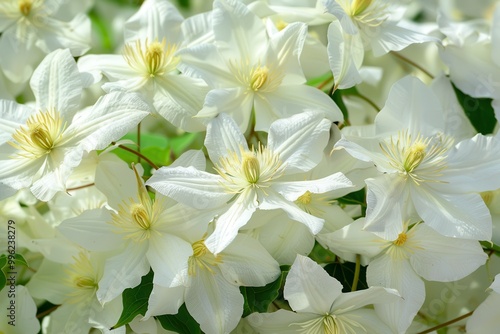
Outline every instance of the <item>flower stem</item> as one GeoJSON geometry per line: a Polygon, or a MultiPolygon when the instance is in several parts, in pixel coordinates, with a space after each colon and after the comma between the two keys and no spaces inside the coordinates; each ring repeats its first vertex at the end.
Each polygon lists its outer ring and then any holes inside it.
{"type": "Polygon", "coordinates": [[[366,102],[371,106],[378,112],[380,112],[381,109],[370,99],[364,95],[363,95],[358,92],[357,94],[351,95],[358,97],[366,102]]]}
{"type": "Polygon", "coordinates": [[[357,290],[357,285],[359,280],[360,270],[360,266],[361,266],[360,262],[361,258],[360,254],[356,254],[356,256],[355,271],[351,289],[352,293],[353,292],[357,290]]]}
{"type": "Polygon", "coordinates": [[[393,51],[390,52],[390,53],[397,58],[405,62],[418,69],[430,78],[434,80],[434,76],[429,72],[416,63],[402,55],[393,51]]]}
{"type": "Polygon", "coordinates": [[[329,84],[333,79],[333,75],[331,76],[327,79],[318,85],[317,88],[322,90],[325,86],[329,84]]]}
{"type": "Polygon", "coordinates": [[[418,333],[416,334],[425,334],[430,333],[437,330],[441,328],[443,328],[454,323],[464,319],[472,315],[474,311],[470,311],[470,312],[458,317],[441,324],[418,333]]]}
{"type": "MultiPolygon", "coordinates": [[[[139,152],[130,148],[126,147],[122,145],[118,145],[118,147],[124,150],[136,155],[141,158],[145,161],[152,167],[156,170],[160,168],[155,164],[148,158],[139,152]]],[[[113,142],[110,144],[114,145],[117,143],[113,142]]]]}
{"type": "MultiPolygon", "coordinates": [[[[140,153],[141,143],[141,122],[139,122],[137,126],[137,152],[140,153]]],[[[141,156],[138,156],[138,163],[142,162],[141,161],[141,156]]]]}
{"type": "Polygon", "coordinates": [[[94,183],[89,183],[91,184],[87,184],[80,186],[72,188],[67,188],[66,191],[72,191],[81,189],[93,186],[96,184],[94,183]]]}

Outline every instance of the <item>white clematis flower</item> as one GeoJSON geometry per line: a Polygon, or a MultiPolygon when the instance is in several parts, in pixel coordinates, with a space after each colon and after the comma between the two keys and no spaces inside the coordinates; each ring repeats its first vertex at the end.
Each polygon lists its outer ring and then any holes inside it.
{"type": "Polygon", "coordinates": [[[211,160],[214,164],[218,175],[211,174],[191,167],[160,168],[146,183],[163,194],[185,204],[205,209],[230,203],[225,212],[217,218],[215,230],[206,241],[208,249],[214,253],[219,253],[232,241],[241,227],[245,225],[257,209],[267,210],[278,209],[284,210],[290,218],[306,225],[314,235],[322,229],[324,220],[305,212],[294,203],[301,196],[307,193],[320,194],[337,189],[351,187],[352,183],[341,173],[336,173],[317,180],[291,181],[281,181],[281,176],[307,171],[314,167],[321,160],[328,137],[331,122],[323,118],[323,113],[313,112],[305,112],[286,119],[275,121],[270,127],[267,148],[261,145],[257,148],[249,149],[246,140],[236,123],[227,115],[221,114],[208,125],[205,143],[211,160]]]}
{"type": "Polygon", "coordinates": [[[350,34],[362,44],[365,50],[372,50],[375,57],[381,56],[391,51],[399,51],[411,44],[429,42],[438,40],[423,34],[402,27],[399,23],[399,18],[392,14],[397,11],[391,9],[392,5],[390,0],[325,0],[324,3],[327,11],[337,17],[343,29],[346,33],[350,34]]]}
{"type": "Polygon", "coordinates": [[[47,56],[34,73],[30,83],[36,99],[35,109],[9,101],[0,101],[2,112],[0,119],[0,128],[7,130],[0,137],[0,186],[6,185],[11,188],[20,189],[29,187],[37,198],[44,201],[51,199],[55,193],[66,189],[66,181],[74,168],[78,166],[84,153],[105,148],[113,141],[120,138],[149,114],[149,106],[136,95],[118,92],[106,95],[98,100],[91,108],[78,112],[83,85],[74,60],[68,50],[57,50],[47,56]]]}
{"type": "Polygon", "coordinates": [[[410,324],[425,300],[425,288],[423,278],[427,280],[446,282],[456,281],[467,276],[485,263],[488,258],[477,241],[446,237],[441,235],[422,222],[409,227],[407,222],[399,231],[397,238],[381,238],[372,233],[363,231],[364,217],[339,230],[321,237],[328,248],[343,258],[355,262],[356,253],[362,255],[362,263],[368,263],[367,276],[367,281],[369,285],[381,286],[396,289],[403,298],[393,304],[377,305],[375,309],[380,317],[397,333],[405,333],[410,324]]]}
{"type": "Polygon", "coordinates": [[[36,66],[45,55],[60,48],[69,48],[73,56],[80,56],[90,48],[91,30],[90,20],[83,12],[81,1],[75,7],[75,2],[66,0],[2,0],[0,4],[0,50],[0,67],[8,78],[14,82],[27,82],[36,66]]]}
{"type": "Polygon", "coordinates": [[[103,304],[119,296],[124,289],[136,286],[140,283],[142,277],[152,268],[155,273],[153,283],[166,287],[183,284],[183,271],[188,267],[188,259],[192,254],[192,248],[186,238],[200,229],[203,233],[215,213],[209,210],[201,212],[174,202],[158,193],[153,201],[149,196],[142,179],[136,169],[132,171],[124,163],[115,166],[114,174],[97,174],[96,185],[108,198],[108,204],[113,210],[105,208],[89,210],[76,217],[64,221],[57,227],[66,237],[89,250],[98,251],[115,251],[119,253],[107,259],[102,277],[99,282],[99,288],[96,293],[99,300],[103,304]]]}
{"type": "Polygon", "coordinates": [[[300,65],[299,59],[307,33],[307,26],[302,23],[293,23],[269,37],[264,23],[243,4],[234,0],[215,0],[212,15],[212,24],[214,32],[214,43],[194,46],[178,52],[181,57],[180,69],[188,75],[204,79],[212,90],[208,92],[203,108],[196,116],[210,119],[221,113],[226,113],[232,116],[242,131],[247,129],[253,108],[255,115],[255,130],[268,131],[271,122],[277,119],[287,117],[307,109],[317,109],[325,112],[326,117],[333,121],[342,121],[343,117],[340,110],[328,95],[313,87],[305,85],[306,81],[300,65]]]}
{"type": "Polygon", "coordinates": [[[367,309],[363,307],[372,304],[386,303],[391,304],[400,299],[396,290],[379,287],[371,287],[366,290],[347,293],[342,293],[342,284],[332,277],[319,265],[307,257],[298,255],[288,274],[284,289],[284,296],[294,311],[282,310],[272,313],[253,313],[247,318],[249,323],[260,333],[276,334],[281,333],[301,333],[316,334],[339,333],[390,333],[390,330],[375,313],[373,309],[367,309]]]}
{"type": "Polygon", "coordinates": [[[188,311],[199,324],[203,332],[209,334],[228,333],[237,326],[243,312],[244,299],[239,289],[240,286],[263,286],[277,279],[281,272],[278,264],[256,240],[247,235],[239,234],[231,244],[219,254],[215,255],[208,250],[203,238],[192,242],[193,255],[189,259],[189,264],[184,286],[169,288],[154,285],[149,299],[148,310],[145,317],[166,314],[175,314],[180,306],[185,303],[188,311]]]}
{"type": "Polygon", "coordinates": [[[366,229],[389,239],[395,239],[399,233],[404,216],[415,211],[428,225],[443,235],[471,239],[490,240],[492,231],[491,215],[478,192],[500,188],[500,143],[497,138],[484,136],[479,134],[471,139],[465,139],[457,143],[452,135],[456,132],[461,133],[454,122],[450,122],[444,117],[452,117],[442,107],[432,91],[416,78],[406,77],[396,83],[392,88],[385,106],[377,116],[373,127],[365,130],[370,133],[364,138],[346,135],[335,146],[344,148],[352,155],[360,160],[373,162],[382,175],[365,180],[368,186],[367,202],[366,229]]]}
{"type": "Polygon", "coordinates": [[[198,120],[192,117],[203,107],[203,101],[208,89],[203,80],[182,75],[177,68],[181,59],[177,53],[189,43],[181,29],[184,19],[175,7],[168,0],[150,0],[143,3],[139,11],[125,23],[125,43],[123,55],[88,55],[79,59],[78,64],[80,71],[92,73],[94,82],[99,82],[103,75],[110,81],[103,84],[102,88],[107,92],[118,90],[138,92],[153,104],[157,113],[179,128],[188,131],[199,131],[204,130],[204,125],[198,120]]]}

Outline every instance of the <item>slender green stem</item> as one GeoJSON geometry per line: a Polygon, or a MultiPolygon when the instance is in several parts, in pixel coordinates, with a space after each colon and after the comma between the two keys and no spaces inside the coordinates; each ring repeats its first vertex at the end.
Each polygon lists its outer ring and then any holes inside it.
{"type": "MultiPolygon", "coordinates": [[[[136,155],[141,158],[145,161],[152,167],[156,170],[160,168],[155,164],[148,158],[139,152],[135,150],[129,148],[122,145],[118,145],[118,147],[124,150],[136,155]]],[[[113,142],[110,144],[114,145],[117,143],[113,142]]]]}
{"type": "Polygon", "coordinates": [[[390,52],[390,53],[397,58],[405,62],[418,69],[430,78],[434,80],[434,76],[429,72],[416,63],[402,55],[393,51],[390,52]]]}
{"type": "Polygon", "coordinates": [[[41,319],[47,315],[51,313],[61,306],[62,305],[56,305],[46,310],[45,311],[38,314],[36,316],[37,319],[41,319]]]}
{"type": "Polygon", "coordinates": [[[72,188],[67,188],[66,191],[72,191],[81,189],[93,186],[96,184],[94,183],[89,183],[91,184],[87,184],[80,186],[72,188]]]}
{"type": "Polygon", "coordinates": [[[443,328],[454,323],[464,319],[472,315],[474,311],[470,311],[470,312],[458,317],[453,319],[446,322],[433,327],[418,333],[416,334],[427,334],[437,330],[441,328],[443,328]]]}
{"type": "MultiPolygon", "coordinates": [[[[137,152],[140,153],[141,147],[141,122],[139,122],[137,126],[137,145],[138,147],[137,152]]],[[[142,162],[141,161],[141,156],[138,156],[138,163],[142,162]]]]}
{"type": "Polygon", "coordinates": [[[361,264],[361,258],[360,254],[356,254],[356,256],[355,271],[351,289],[352,292],[357,290],[357,287],[359,279],[361,264]]]}
{"type": "Polygon", "coordinates": [[[318,89],[322,89],[331,82],[333,81],[333,75],[331,76],[327,79],[321,83],[317,86],[318,89]]]}
{"type": "Polygon", "coordinates": [[[369,104],[378,112],[380,112],[381,109],[370,99],[364,95],[363,95],[358,92],[357,94],[353,94],[352,96],[355,96],[363,100],[369,104]]]}

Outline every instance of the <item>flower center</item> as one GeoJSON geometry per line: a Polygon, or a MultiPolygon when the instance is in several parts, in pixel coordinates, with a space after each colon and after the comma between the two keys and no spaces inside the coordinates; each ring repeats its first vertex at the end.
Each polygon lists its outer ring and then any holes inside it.
{"type": "Polygon", "coordinates": [[[130,211],[131,216],[134,221],[141,229],[145,230],[149,230],[151,226],[151,224],[147,210],[146,210],[142,204],[138,204],[136,203],[131,206],[131,213],[130,211]]]}
{"type": "Polygon", "coordinates": [[[242,164],[243,172],[245,176],[247,181],[252,184],[254,184],[258,182],[260,175],[260,166],[259,161],[255,155],[253,154],[246,154],[243,158],[242,164]]]}
{"type": "Polygon", "coordinates": [[[351,15],[354,16],[361,14],[362,12],[366,10],[367,6],[368,8],[372,2],[372,0],[354,0],[351,4],[351,15]]]}
{"type": "Polygon", "coordinates": [[[404,232],[403,232],[399,234],[397,239],[394,242],[393,240],[393,244],[397,246],[401,246],[407,241],[408,237],[406,233],[404,232]]]}
{"type": "Polygon", "coordinates": [[[131,198],[128,201],[124,200],[118,207],[118,213],[112,213],[112,219],[109,223],[117,227],[116,232],[124,235],[123,238],[132,240],[139,243],[149,239],[152,233],[161,234],[154,227],[165,208],[165,203],[162,197],[157,197],[154,201],[150,198],[142,180],[135,167],[133,167],[138,188],[138,200],[131,198]]]}
{"type": "Polygon", "coordinates": [[[215,163],[215,169],[226,182],[224,185],[229,193],[240,193],[250,187],[255,187],[260,188],[267,187],[269,182],[278,177],[283,173],[284,167],[278,155],[260,145],[257,150],[246,150],[241,147],[239,154],[235,152],[231,152],[226,156],[222,157],[216,165],[215,163]]]}
{"type": "Polygon", "coordinates": [[[229,69],[235,78],[242,86],[247,88],[249,92],[273,92],[280,86],[283,79],[283,73],[273,69],[272,66],[262,66],[259,64],[255,66],[251,65],[248,61],[243,61],[237,62],[229,61],[228,66],[229,69]]]}
{"type": "Polygon", "coordinates": [[[253,91],[258,91],[266,82],[268,78],[269,69],[268,71],[268,69],[265,65],[264,67],[260,67],[253,69],[252,74],[251,72],[250,86],[253,91]]]}
{"type": "Polygon", "coordinates": [[[66,127],[66,123],[61,119],[59,114],[53,110],[36,113],[30,116],[27,121],[25,126],[21,126],[12,136],[15,142],[9,142],[10,145],[21,151],[18,155],[26,158],[35,159],[48,154],[61,142],[64,131],[66,127]]]}
{"type": "Polygon", "coordinates": [[[216,256],[208,250],[205,244],[205,240],[202,239],[192,244],[193,254],[188,261],[188,275],[195,276],[198,270],[206,270],[214,275],[215,271],[214,270],[222,261],[220,253],[216,256]]]}
{"type": "Polygon", "coordinates": [[[176,44],[167,44],[165,39],[160,42],[156,40],[150,43],[146,40],[142,45],[140,39],[132,43],[125,45],[124,58],[132,69],[141,74],[146,78],[153,78],[157,76],[161,76],[176,69],[179,59],[179,58],[174,55],[178,48],[176,44]]]}
{"type": "Polygon", "coordinates": [[[301,204],[306,205],[310,204],[312,199],[311,198],[311,193],[310,191],[306,191],[304,194],[299,197],[296,201],[301,204]]]}
{"type": "Polygon", "coordinates": [[[418,186],[423,182],[441,182],[437,179],[443,174],[441,173],[446,167],[447,152],[453,144],[453,139],[439,135],[431,137],[424,137],[420,134],[413,136],[407,131],[403,132],[399,132],[396,138],[393,137],[379,144],[382,151],[389,161],[389,165],[405,177],[409,176],[418,186]]]}
{"type": "Polygon", "coordinates": [[[93,266],[87,254],[82,252],[75,258],[75,262],[68,266],[65,272],[68,277],[64,280],[64,284],[73,290],[66,296],[69,303],[78,303],[94,295],[94,294],[98,287],[98,282],[99,278],[96,270],[93,266]]]}
{"type": "Polygon", "coordinates": [[[18,1],[19,7],[19,9],[22,14],[22,15],[27,16],[29,15],[32,8],[32,1],[30,0],[20,0],[18,1]]]}

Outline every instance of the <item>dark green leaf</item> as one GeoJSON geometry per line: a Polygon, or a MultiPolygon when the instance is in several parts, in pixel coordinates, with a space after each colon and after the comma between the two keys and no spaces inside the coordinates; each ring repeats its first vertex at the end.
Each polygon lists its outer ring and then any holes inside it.
{"type": "Polygon", "coordinates": [[[344,123],[349,124],[349,116],[347,108],[344,103],[342,99],[342,91],[337,89],[333,94],[331,97],[332,99],[337,105],[340,109],[344,117],[344,123]]]}
{"type": "MultiPolygon", "coordinates": [[[[351,292],[354,277],[355,269],[355,263],[347,262],[343,263],[335,262],[323,267],[328,273],[339,281],[343,286],[343,292],[351,292]]],[[[366,266],[360,266],[360,273],[357,285],[357,290],[367,289],[368,287],[366,280],[366,266]]]]}
{"type": "Polygon", "coordinates": [[[149,297],[151,293],[153,286],[153,273],[151,270],[147,275],[143,276],[139,285],[133,288],[125,289],[122,295],[123,310],[121,315],[117,323],[113,328],[117,328],[127,324],[135,318],[138,314],[144,315],[147,310],[149,297]]]}
{"type": "Polygon", "coordinates": [[[202,333],[199,325],[189,313],[184,303],[179,309],[178,313],[174,315],[164,315],[157,317],[161,325],[164,329],[174,331],[182,334],[186,333],[193,334],[200,334],[202,333]]]}
{"type": "Polygon", "coordinates": [[[6,266],[7,262],[7,256],[5,254],[1,254],[0,257],[0,269],[2,269],[6,266]]]}
{"type": "Polygon", "coordinates": [[[0,290],[2,290],[6,285],[6,276],[3,271],[0,270],[0,290]]]}
{"type": "Polygon", "coordinates": [[[338,199],[337,200],[339,204],[344,205],[361,205],[362,212],[362,216],[365,216],[366,210],[366,192],[365,188],[364,188],[354,192],[350,193],[347,195],[338,199]]]}
{"type": "Polygon", "coordinates": [[[321,264],[324,263],[331,263],[335,261],[336,257],[334,253],[327,249],[323,248],[317,241],[314,246],[312,251],[310,252],[309,257],[316,262],[321,264]]]}
{"type": "Polygon", "coordinates": [[[475,98],[468,95],[460,91],[457,87],[453,86],[458,100],[464,111],[466,115],[474,127],[478,132],[484,135],[492,133],[495,127],[497,121],[495,117],[493,108],[491,104],[492,99],[488,98],[475,98]]]}
{"type": "Polygon", "coordinates": [[[500,246],[497,245],[493,243],[491,243],[487,241],[480,241],[480,243],[483,247],[484,250],[490,252],[488,251],[492,251],[498,256],[500,256],[500,246]]]}
{"type": "Polygon", "coordinates": [[[240,287],[240,291],[244,297],[244,309],[243,318],[254,312],[264,313],[267,312],[269,306],[279,295],[280,289],[287,275],[289,270],[289,266],[282,268],[281,275],[274,281],[262,287],[240,287]]]}

